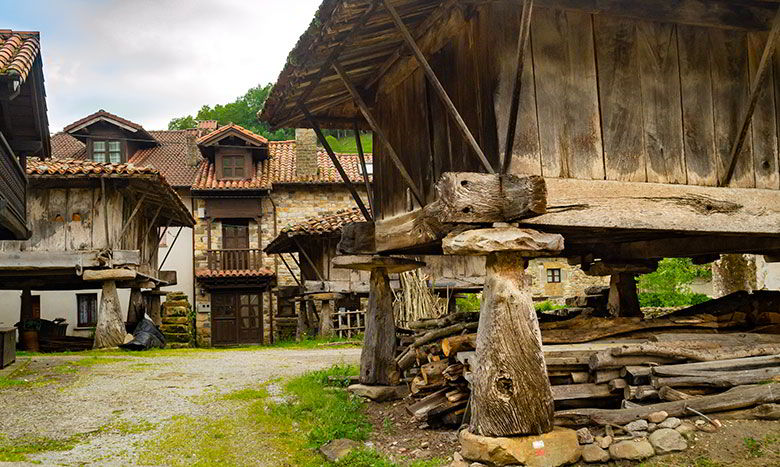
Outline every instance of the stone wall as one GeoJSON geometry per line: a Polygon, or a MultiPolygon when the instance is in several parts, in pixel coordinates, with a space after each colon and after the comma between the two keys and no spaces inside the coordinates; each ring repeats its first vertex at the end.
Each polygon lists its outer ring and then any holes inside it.
{"type": "Polygon", "coordinates": [[[538,300],[549,299],[557,303],[567,297],[584,295],[584,289],[590,286],[609,286],[610,276],[602,277],[588,276],[577,266],[570,266],[565,258],[539,258],[530,261],[526,272],[532,279],[533,297],[538,300]],[[560,282],[548,282],[547,269],[560,269],[560,282]]]}
{"type": "Polygon", "coordinates": [[[166,339],[166,347],[171,348],[177,348],[190,347],[194,343],[192,338],[191,307],[186,294],[182,292],[171,292],[166,295],[166,299],[161,306],[161,314],[162,322],[160,329],[166,339]]]}

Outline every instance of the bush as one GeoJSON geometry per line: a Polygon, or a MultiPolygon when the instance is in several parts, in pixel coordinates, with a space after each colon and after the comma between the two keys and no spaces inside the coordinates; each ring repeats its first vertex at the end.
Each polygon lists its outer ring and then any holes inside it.
{"type": "Polygon", "coordinates": [[[458,311],[479,312],[481,305],[481,294],[475,293],[471,294],[465,294],[465,296],[461,298],[456,298],[456,307],[458,311]]]}
{"type": "Polygon", "coordinates": [[[655,272],[639,276],[638,281],[640,307],[670,307],[694,305],[709,300],[706,295],[694,293],[690,290],[690,285],[696,278],[708,279],[712,277],[711,265],[694,265],[690,258],[665,258],[659,262],[659,267],[655,272]]]}
{"type": "Polygon", "coordinates": [[[566,307],[563,305],[555,304],[549,301],[545,301],[534,304],[535,310],[538,312],[551,311],[561,309],[566,307]]]}

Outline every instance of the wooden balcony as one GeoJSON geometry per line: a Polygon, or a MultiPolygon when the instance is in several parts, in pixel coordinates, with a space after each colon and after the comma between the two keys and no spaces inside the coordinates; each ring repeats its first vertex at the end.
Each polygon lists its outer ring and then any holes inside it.
{"type": "Polygon", "coordinates": [[[30,232],[27,226],[26,205],[26,195],[27,181],[24,169],[4,140],[0,140],[0,240],[21,240],[29,238],[30,232]]]}
{"type": "Polygon", "coordinates": [[[228,249],[208,250],[207,255],[208,269],[212,271],[229,270],[259,270],[263,267],[262,254],[262,249],[256,248],[250,248],[246,249],[228,249]]]}

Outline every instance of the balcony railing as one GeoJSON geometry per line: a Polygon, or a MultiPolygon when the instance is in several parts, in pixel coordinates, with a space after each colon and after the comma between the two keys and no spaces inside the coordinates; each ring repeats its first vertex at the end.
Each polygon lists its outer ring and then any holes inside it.
{"type": "Polygon", "coordinates": [[[262,256],[262,250],[258,248],[250,249],[228,249],[208,250],[207,255],[208,269],[213,270],[258,270],[263,267],[262,256]]]}

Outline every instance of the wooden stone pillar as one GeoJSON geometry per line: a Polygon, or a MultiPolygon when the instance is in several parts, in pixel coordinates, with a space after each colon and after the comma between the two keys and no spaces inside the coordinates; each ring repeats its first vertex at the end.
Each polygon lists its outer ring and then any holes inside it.
{"type": "Polygon", "coordinates": [[[296,328],[296,341],[299,342],[303,339],[305,335],[307,330],[306,323],[307,308],[306,301],[299,301],[298,304],[297,325],[296,328]]]}
{"type": "Polygon", "coordinates": [[[164,292],[160,292],[159,288],[153,290],[148,293],[148,298],[149,308],[148,313],[149,317],[155,325],[159,327],[162,323],[161,308],[161,300],[160,295],[164,292]]]}
{"type": "Polygon", "coordinates": [[[102,291],[95,334],[94,348],[105,348],[116,347],[123,343],[126,334],[124,321],[115,281],[110,280],[102,282],[102,291]]]}
{"type": "Polygon", "coordinates": [[[131,329],[133,328],[143,319],[146,312],[143,297],[140,288],[131,288],[129,300],[127,319],[128,324],[132,325],[131,329]]]}
{"type": "Polygon", "coordinates": [[[531,280],[524,275],[528,257],[555,254],[563,249],[563,237],[509,226],[472,230],[446,237],[442,243],[445,254],[487,255],[485,280],[476,345],[477,366],[472,379],[472,411],[470,431],[475,434],[493,437],[542,434],[553,430],[554,401],[546,371],[540,330],[531,294],[531,280]]]}
{"type": "Polygon", "coordinates": [[[333,334],[333,312],[334,308],[332,300],[323,300],[320,314],[319,333],[320,337],[331,337],[333,334]]]}
{"type": "Polygon", "coordinates": [[[21,296],[20,319],[21,323],[22,322],[29,320],[35,319],[33,308],[32,297],[30,289],[23,289],[21,296]]]}
{"type": "Polygon", "coordinates": [[[632,273],[617,273],[611,275],[609,296],[608,301],[608,310],[613,316],[628,317],[643,317],[640,307],[636,283],[636,276],[632,273]]]}
{"type": "Polygon", "coordinates": [[[370,385],[397,385],[400,380],[400,372],[395,361],[395,351],[396,337],[389,274],[412,270],[424,266],[424,263],[403,258],[373,256],[337,256],[333,261],[333,267],[357,270],[366,270],[371,271],[369,297],[365,320],[364,342],[361,354],[360,383],[370,385]]]}

